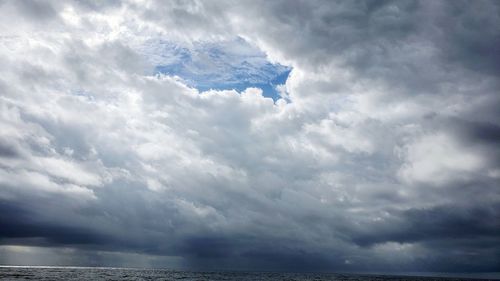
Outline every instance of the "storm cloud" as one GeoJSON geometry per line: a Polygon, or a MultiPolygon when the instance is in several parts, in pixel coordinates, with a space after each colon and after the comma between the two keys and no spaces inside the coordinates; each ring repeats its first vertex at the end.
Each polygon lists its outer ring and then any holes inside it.
{"type": "Polygon", "coordinates": [[[377,272],[420,271],[459,272],[500,271],[500,2],[489,1],[119,1],[0,1],[0,264],[52,264],[145,266],[208,269],[303,270],[377,272]],[[289,74],[286,80],[272,80],[284,73],[289,74]]]}

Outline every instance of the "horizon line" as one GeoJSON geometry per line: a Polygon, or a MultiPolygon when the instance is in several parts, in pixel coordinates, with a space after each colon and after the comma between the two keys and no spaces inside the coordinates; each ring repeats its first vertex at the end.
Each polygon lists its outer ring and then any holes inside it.
{"type": "Polygon", "coordinates": [[[0,268],[37,268],[41,269],[45,268],[64,269],[100,269],[123,270],[152,270],[175,271],[212,273],[221,272],[259,273],[285,273],[308,274],[318,274],[359,275],[382,276],[394,276],[417,277],[438,277],[449,278],[468,279],[472,278],[475,280],[500,280],[500,272],[437,272],[427,271],[405,272],[379,272],[373,271],[361,272],[345,272],[323,271],[291,271],[269,270],[217,269],[180,269],[161,267],[136,267],[114,266],[85,266],[63,265],[8,265],[0,264],[0,268]]]}

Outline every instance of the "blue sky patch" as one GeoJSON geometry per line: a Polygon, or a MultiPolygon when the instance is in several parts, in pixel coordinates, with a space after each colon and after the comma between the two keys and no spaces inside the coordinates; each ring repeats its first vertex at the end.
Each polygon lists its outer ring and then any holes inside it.
{"type": "Polygon", "coordinates": [[[211,42],[198,42],[188,47],[181,46],[167,41],[150,42],[146,48],[149,61],[154,65],[154,73],[180,76],[188,85],[203,91],[211,89],[221,90],[226,89],[234,89],[241,91],[249,87],[257,87],[263,89],[263,95],[276,101],[280,97],[275,87],[285,83],[291,70],[290,67],[279,64],[274,64],[268,61],[264,53],[241,38],[229,41],[211,42]]]}

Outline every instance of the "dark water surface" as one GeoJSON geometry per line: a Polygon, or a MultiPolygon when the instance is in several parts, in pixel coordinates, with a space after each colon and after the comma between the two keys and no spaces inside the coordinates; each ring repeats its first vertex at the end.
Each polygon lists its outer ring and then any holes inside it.
{"type": "Polygon", "coordinates": [[[348,281],[381,280],[389,280],[393,281],[400,280],[440,280],[444,281],[455,280],[469,280],[471,279],[457,278],[419,277],[399,276],[375,275],[340,274],[314,273],[283,273],[261,272],[200,272],[180,271],[160,269],[140,269],[118,268],[91,268],[69,267],[0,267],[0,280],[183,280],[187,281],[196,280],[208,280],[212,281],[231,280],[238,280],[247,281],[251,280],[272,281],[276,280],[303,281],[309,280],[314,281],[332,280],[337,281],[343,280],[348,281]]]}

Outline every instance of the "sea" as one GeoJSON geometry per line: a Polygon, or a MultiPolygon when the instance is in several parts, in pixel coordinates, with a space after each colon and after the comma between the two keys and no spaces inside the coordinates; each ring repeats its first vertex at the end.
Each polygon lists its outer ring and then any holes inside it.
{"type": "Polygon", "coordinates": [[[383,281],[412,280],[416,281],[435,280],[447,281],[454,280],[495,280],[486,278],[476,279],[464,277],[447,277],[401,276],[366,274],[315,273],[289,273],[267,272],[215,272],[187,271],[160,269],[109,268],[95,267],[30,267],[8,266],[0,266],[0,280],[105,280],[109,281],[114,280],[131,280],[135,281],[144,280],[177,280],[190,281],[194,280],[205,281],[229,281],[233,280],[240,281],[248,281],[252,280],[263,281],[273,281],[277,280],[296,281],[324,281],[328,280],[337,281],[363,281],[374,280],[383,281]]]}

